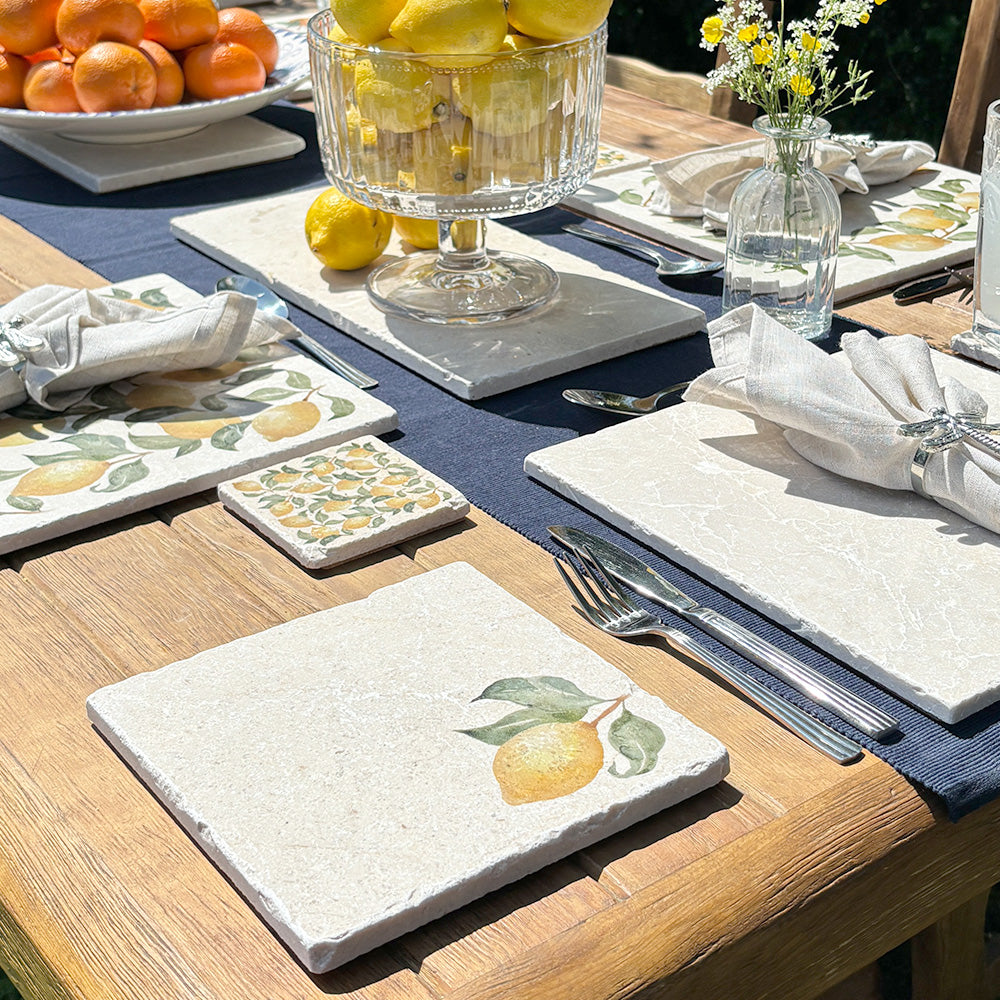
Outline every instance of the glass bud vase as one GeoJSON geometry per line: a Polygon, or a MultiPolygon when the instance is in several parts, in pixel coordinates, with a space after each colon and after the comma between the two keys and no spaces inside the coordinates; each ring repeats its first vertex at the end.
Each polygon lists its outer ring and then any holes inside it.
{"type": "Polygon", "coordinates": [[[787,128],[780,118],[758,118],[753,126],[765,139],[764,163],[741,181],[733,192],[729,211],[723,297],[724,311],[753,302],[799,335],[811,340],[825,336],[831,328],[836,263],[841,225],[840,201],[831,181],[813,165],[816,141],[830,133],[829,122],[819,118],[806,120],[797,128],[787,128]]]}

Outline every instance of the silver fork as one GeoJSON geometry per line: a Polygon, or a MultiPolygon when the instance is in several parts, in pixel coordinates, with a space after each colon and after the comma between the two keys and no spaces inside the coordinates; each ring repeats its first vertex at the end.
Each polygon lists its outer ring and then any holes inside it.
{"type": "Polygon", "coordinates": [[[602,574],[592,559],[581,561],[581,569],[571,562],[566,563],[581,586],[577,585],[567,572],[561,559],[554,559],[557,569],[576,599],[583,614],[597,627],[620,638],[635,638],[647,634],[661,636],[675,649],[689,655],[727,681],[733,687],[812,746],[843,765],[857,759],[864,753],[860,746],[812,717],[725,661],[679,630],[667,626],[657,617],[634,604],[614,581],[602,574]]]}

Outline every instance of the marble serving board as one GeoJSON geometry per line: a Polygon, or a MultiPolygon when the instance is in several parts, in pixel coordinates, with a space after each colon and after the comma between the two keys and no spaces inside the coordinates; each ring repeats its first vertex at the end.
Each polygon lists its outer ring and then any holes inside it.
{"type": "Polygon", "coordinates": [[[29,132],[0,126],[0,141],[92,192],[103,193],[133,188],[162,181],[292,157],[305,148],[303,137],[245,115],[210,125],[189,135],[152,142],[110,144],[86,143],[47,132],[29,132]]]}
{"type": "Polygon", "coordinates": [[[454,563],[377,591],[365,600],[315,613],[99,690],[87,700],[90,720],[299,959],[313,973],[329,969],[717,783],[729,772],[725,747],[466,563],[454,563]],[[531,774],[516,765],[533,747],[540,762],[531,774]],[[560,773],[550,761],[575,751],[575,761],[560,773]]]}
{"type": "MultiPolygon", "coordinates": [[[[476,326],[440,326],[386,316],[371,303],[363,285],[370,269],[339,273],[323,267],[310,251],[302,230],[306,211],[322,188],[313,188],[177,217],[170,223],[175,236],[229,267],[259,279],[288,300],[383,353],[463,399],[481,399],[587,365],[687,335],[705,328],[703,311],[493,222],[487,226],[487,246],[518,252],[546,262],[560,274],[561,286],[558,300],[521,318],[476,326]]],[[[404,253],[402,242],[394,235],[385,253],[372,267],[404,253]]]]}
{"type": "MultiPolygon", "coordinates": [[[[843,220],[834,299],[838,302],[952,265],[969,261],[974,257],[978,215],[979,175],[932,162],[900,182],[873,187],[868,194],[845,193],[840,197],[843,220]]],[[[595,175],[590,182],[563,202],[566,206],[677,249],[709,259],[721,260],[725,258],[726,234],[704,230],[701,219],[678,218],[655,214],[648,205],[658,183],[650,162],[625,169],[607,170],[595,175]]]]}
{"type": "MultiPolygon", "coordinates": [[[[913,493],[892,491],[846,479],[810,464],[788,446],[778,426],[730,410],[689,402],[530,454],[524,463],[528,474],[763,613],[942,722],[956,723],[1000,698],[1000,653],[990,612],[1000,573],[1000,537],[913,493]]],[[[1000,374],[950,356],[934,354],[938,374],[951,375],[983,394],[993,413],[1000,411],[1000,374]]]]}
{"type": "MultiPolygon", "coordinates": [[[[397,412],[307,357],[280,343],[247,350],[220,368],[150,373],[92,388],[81,400],[59,414],[28,404],[0,417],[0,552],[8,552],[206,489],[244,472],[343,441],[360,433],[381,434],[397,427],[397,412]]],[[[198,294],[163,273],[120,283],[95,292],[161,309],[182,306],[198,299],[198,294]]]]}

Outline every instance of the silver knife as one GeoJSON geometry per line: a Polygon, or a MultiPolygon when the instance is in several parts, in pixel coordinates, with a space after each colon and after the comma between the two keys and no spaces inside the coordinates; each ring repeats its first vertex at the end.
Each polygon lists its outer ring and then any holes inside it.
{"type": "Polygon", "coordinates": [[[553,537],[578,554],[588,548],[600,560],[610,574],[636,591],[683,617],[694,622],[731,648],[786,682],[792,687],[872,737],[883,738],[898,729],[898,720],[876,708],[813,668],[774,646],[720,613],[697,603],[640,560],[610,541],[583,530],[565,526],[551,526],[547,529],[553,537]]]}

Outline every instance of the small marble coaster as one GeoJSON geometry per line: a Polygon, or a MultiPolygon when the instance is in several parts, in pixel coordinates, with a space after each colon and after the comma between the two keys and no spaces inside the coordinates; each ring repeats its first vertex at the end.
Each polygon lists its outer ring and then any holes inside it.
{"type": "Polygon", "coordinates": [[[1000,346],[989,343],[969,330],[954,336],[950,343],[951,349],[957,353],[981,362],[994,368],[1000,368],[1000,346]]]}
{"type": "Polygon", "coordinates": [[[308,569],[334,566],[461,519],[470,510],[469,502],[454,488],[373,436],[360,436],[339,445],[220,484],[217,492],[223,504],[308,569]]]}
{"type": "Polygon", "coordinates": [[[157,182],[292,157],[305,148],[305,142],[300,136],[245,115],[210,125],[188,135],[154,142],[130,143],[89,143],[61,137],[52,133],[20,131],[16,129],[0,128],[0,141],[94,193],[104,193],[137,187],[157,182]]]}

